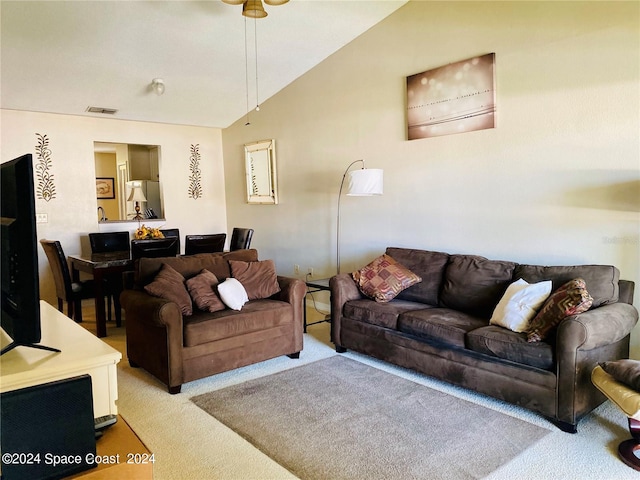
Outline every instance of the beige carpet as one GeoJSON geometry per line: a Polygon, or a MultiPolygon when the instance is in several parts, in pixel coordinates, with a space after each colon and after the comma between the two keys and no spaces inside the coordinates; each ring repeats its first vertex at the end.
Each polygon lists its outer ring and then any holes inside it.
{"type": "Polygon", "coordinates": [[[549,433],[549,430],[446,394],[342,356],[336,356],[192,398],[194,403],[229,427],[298,477],[306,480],[341,479],[367,480],[377,478],[422,479],[478,479],[484,477],[522,452],[549,433]]]}
{"type": "MultiPolygon", "coordinates": [[[[180,395],[168,395],[164,386],[143,370],[130,368],[126,359],[124,328],[116,328],[110,323],[105,341],[123,352],[123,359],[118,366],[119,411],[155,455],[154,476],[155,480],[238,480],[293,479],[297,478],[230,429],[191,402],[192,397],[337,355],[329,340],[329,326],[325,323],[309,327],[300,360],[283,357],[185,384],[180,395]]],[[[616,450],[619,442],[629,437],[626,419],[620,411],[608,401],[580,422],[578,434],[572,435],[561,432],[545,419],[527,410],[455,387],[359,354],[348,352],[344,356],[437,390],[550,430],[549,434],[519,455],[487,476],[485,480],[638,480],[638,473],[618,460],[616,450]]],[[[95,324],[91,322],[91,302],[85,302],[85,327],[95,334],[95,324]]]]}

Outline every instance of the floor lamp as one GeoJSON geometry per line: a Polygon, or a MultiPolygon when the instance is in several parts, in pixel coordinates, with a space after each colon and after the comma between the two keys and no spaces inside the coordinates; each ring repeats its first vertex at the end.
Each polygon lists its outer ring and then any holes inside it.
{"type": "Polygon", "coordinates": [[[337,268],[337,273],[340,274],[340,202],[343,188],[347,174],[352,166],[360,162],[362,163],[362,169],[351,171],[346,195],[351,196],[370,196],[383,194],[383,169],[366,169],[364,159],[353,161],[346,169],[342,178],[338,197],[337,220],[336,248],[337,268]]]}

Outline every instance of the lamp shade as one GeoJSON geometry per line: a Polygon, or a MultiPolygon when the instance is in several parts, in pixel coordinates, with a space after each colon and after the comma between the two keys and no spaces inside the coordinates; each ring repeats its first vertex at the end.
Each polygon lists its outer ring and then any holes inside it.
{"type": "Polygon", "coordinates": [[[147,200],[143,192],[142,191],[141,187],[136,185],[137,186],[133,186],[127,201],[145,202],[147,200]]]}
{"type": "Polygon", "coordinates": [[[355,170],[350,173],[347,195],[352,196],[362,196],[383,195],[383,169],[364,169],[355,170]]]}

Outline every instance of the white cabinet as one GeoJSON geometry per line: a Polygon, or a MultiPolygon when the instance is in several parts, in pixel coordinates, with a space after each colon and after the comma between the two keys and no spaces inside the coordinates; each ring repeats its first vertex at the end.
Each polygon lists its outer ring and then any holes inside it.
{"type": "MultiPolygon", "coordinates": [[[[58,353],[21,346],[13,349],[0,357],[0,393],[85,374],[91,375],[94,410],[94,416],[98,417],[110,414],[117,414],[116,401],[118,397],[116,365],[122,358],[121,353],[105,343],[46,302],[40,301],[42,335],[41,344],[62,350],[58,353]]],[[[10,343],[10,338],[0,329],[0,340],[2,348],[10,343]]]]}

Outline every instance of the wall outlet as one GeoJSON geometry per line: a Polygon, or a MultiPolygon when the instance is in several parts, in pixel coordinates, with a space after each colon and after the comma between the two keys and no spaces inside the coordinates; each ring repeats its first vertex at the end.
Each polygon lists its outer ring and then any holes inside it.
{"type": "Polygon", "coordinates": [[[300,273],[300,268],[298,264],[294,264],[294,273],[295,275],[299,275],[300,273]]]}
{"type": "Polygon", "coordinates": [[[48,223],[48,214],[46,213],[36,213],[36,223],[48,223]]]}
{"type": "Polygon", "coordinates": [[[313,277],[314,273],[314,269],[312,267],[308,267],[307,274],[308,277],[311,278],[313,277]]]}

